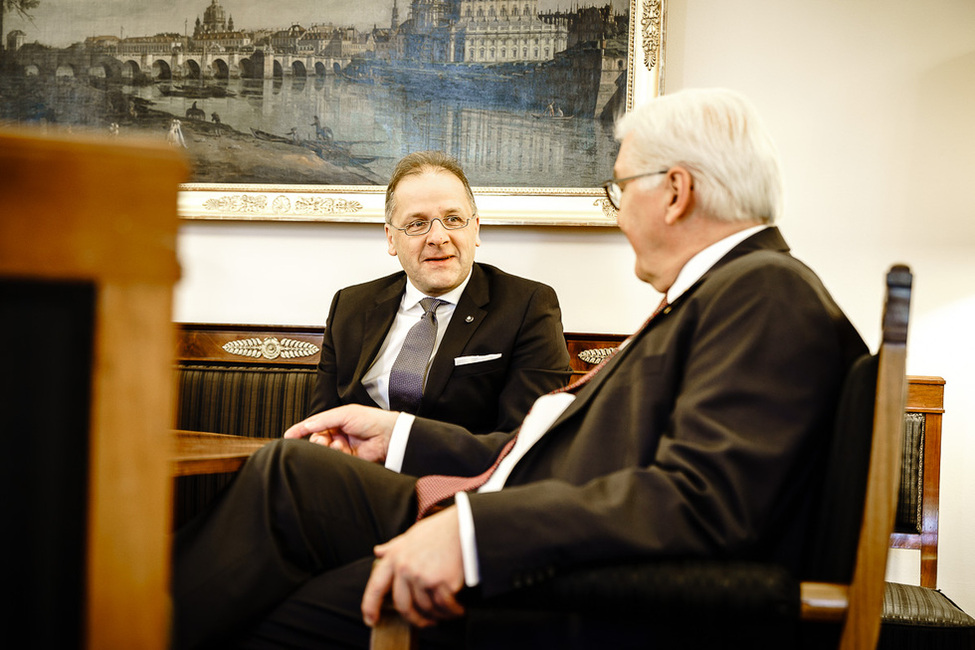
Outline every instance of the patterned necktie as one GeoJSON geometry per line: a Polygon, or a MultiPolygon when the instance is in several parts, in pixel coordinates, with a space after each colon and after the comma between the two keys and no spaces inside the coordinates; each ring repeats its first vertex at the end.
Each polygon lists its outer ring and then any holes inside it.
{"type": "MultiPolygon", "coordinates": [[[[489,468],[480,474],[472,477],[465,477],[438,475],[428,475],[419,478],[415,485],[418,508],[417,521],[442,509],[442,502],[452,497],[459,492],[473,491],[484,485],[514,446],[517,439],[515,434],[504,446],[498,456],[489,468]]],[[[564,387],[557,389],[550,394],[569,392],[574,393],[585,385],[615,356],[619,349],[617,349],[579,379],[564,387]]],[[[651,315],[639,329],[637,333],[645,329],[650,322],[668,306],[666,295],[651,315]]]]}
{"type": "Polygon", "coordinates": [[[419,407],[422,396],[426,370],[435,344],[437,329],[436,309],[446,301],[433,298],[422,298],[420,304],[424,311],[420,319],[408,332],[403,345],[393,364],[389,379],[389,396],[390,410],[394,410],[415,413],[419,407]]]}

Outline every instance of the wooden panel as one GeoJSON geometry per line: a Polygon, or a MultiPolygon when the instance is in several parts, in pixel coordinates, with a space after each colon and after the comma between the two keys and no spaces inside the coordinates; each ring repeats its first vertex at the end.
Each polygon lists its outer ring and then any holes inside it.
{"type": "MultiPolygon", "coordinates": [[[[300,366],[316,366],[323,337],[322,327],[271,325],[208,324],[188,323],[179,323],[176,356],[179,361],[189,363],[246,364],[300,366]],[[273,355],[276,348],[283,353],[281,342],[286,340],[314,345],[314,352],[300,356],[273,355]],[[235,348],[253,350],[252,354],[230,351],[235,348]]],[[[585,352],[590,350],[609,351],[616,348],[627,336],[619,334],[577,333],[566,332],[565,335],[570,356],[570,364],[575,375],[582,374],[595,366],[601,356],[597,354],[595,363],[584,361],[585,352]]]]}
{"type": "Polygon", "coordinates": [[[627,336],[620,334],[609,334],[566,332],[565,336],[570,357],[570,364],[574,377],[583,374],[594,367],[603,359],[605,355],[618,347],[627,336]]]}
{"type": "Polygon", "coordinates": [[[60,134],[45,135],[25,130],[0,130],[0,275],[8,277],[85,281],[94,284],[96,305],[91,404],[89,453],[84,646],[91,648],[167,648],[170,623],[168,598],[171,489],[168,464],[172,410],[172,362],[175,339],[171,322],[172,286],[178,275],[176,249],[178,184],[187,179],[188,167],[180,155],[160,141],[114,139],[60,134]]]}
{"type": "Polygon", "coordinates": [[[314,366],[318,363],[323,336],[323,328],[291,326],[199,324],[181,323],[179,327],[179,336],[177,348],[177,358],[183,362],[215,363],[228,365],[245,364],[299,366],[314,366]]]}

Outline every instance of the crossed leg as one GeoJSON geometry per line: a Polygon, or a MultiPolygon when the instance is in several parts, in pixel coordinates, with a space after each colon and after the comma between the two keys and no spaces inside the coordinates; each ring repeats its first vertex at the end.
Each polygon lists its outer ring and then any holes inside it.
{"type": "MultiPolygon", "coordinates": [[[[357,609],[371,564],[373,547],[406,530],[415,519],[414,479],[303,440],[279,440],[264,447],[252,457],[212,507],[181,529],[176,538],[173,564],[174,648],[225,646],[231,638],[269,641],[276,635],[335,635],[337,648],[342,643],[365,648],[368,632],[357,609]]],[[[284,645],[284,641],[275,641],[271,647],[284,645]]]]}

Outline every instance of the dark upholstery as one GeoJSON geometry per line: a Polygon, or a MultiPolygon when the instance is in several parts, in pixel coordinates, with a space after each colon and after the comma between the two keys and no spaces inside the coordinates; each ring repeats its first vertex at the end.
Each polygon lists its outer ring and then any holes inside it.
{"type": "Polygon", "coordinates": [[[811,544],[806,550],[805,580],[845,583],[851,581],[862,518],[869,461],[879,358],[875,355],[866,355],[857,360],[848,373],[838,407],[824,481],[819,512],[811,530],[811,544]]]}
{"type": "MultiPolygon", "coordinates": [[[[975,620],[959,608],[941,592],[921,586],[887,582],[885,586],[883,615],[878,650],[975,650],[975,620]]],[[[919,413],[906,413],[899,498],[895,529],[901,532],[920,533],[922,523],[923,485],[924,415],[919,413]]]]}
{"type": "MultiPolygon", "coordinates": [[[[269,438],[281,437],[285,429],[307,416],[315,378],[315,369],[309,368],[278,366],[232,366],[181,364],[177,368],[177,429],[269,438]]],[[[233,474],[211,474],[179,477],[175,485],[174,523],[177,528],[202,510],[233,479],[233,474]]]]}
{"type": "Polygon", "coordinates": [[[4,496],[0,511],[5,528],[5,567],[2,575],[5,587],[4,620],[27,628],[25,646],[40,648],[80,648],[84,640],[86,538],[90,532],[86,515],[88,507],[90,419],[97,295],[95,286],[89,283],[19,280],[4,277],[0,282],[0,335],[5,342],[5,369],[0,375],[0,408],[3,414],[4,451],[0,460],[0,483],[4,496]]]}
{"type": "Polygon", "coordinates": [[[886,583],[885,588],[885,611],[878,648],[893,650],[951,650],[958,649],[975,650],[975,620],[963,611],[940,591],[917,586],[894,583],[886,583]]]}
{"type": "Polygon", "coordinates": [[[177,429],[269,438],[280,437],[288,427],[306,417],[309,406],[315,378],[315,370],[311,368],[195,365],[178,365],[178,402],[177,429]]]}
{"type": "Polygon", "coordinates": [[[924,461],[924,415],[920,413],[906,413],[901,474],[895,530],[901,532],[920,533],[922,524],[923,487],[924,475],[923,467],[924,461]]]}
{"type": "Polygon", "coordinates": [[[471,607],[467,622],[467,648],[527,648],[614,648],[645,648],[649,647],[778,649],[797,647],[799,583],[785,570],[774,566],[746,563],[672,561],[655,563],[637,563],[580,569],[491,601],[490,607],[471,607]],[[586,603],[581,613],[579,603],[586,603]]]}

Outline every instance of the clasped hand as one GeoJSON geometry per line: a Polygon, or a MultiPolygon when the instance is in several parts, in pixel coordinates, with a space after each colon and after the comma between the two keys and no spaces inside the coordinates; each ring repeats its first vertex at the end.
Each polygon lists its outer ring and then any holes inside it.
{"type": "MultiPolygon", "coordinates": [[[[463,615],[464,609],[455,598],[464,585],[464,572],[456,507],[451,507],[435,515],[423,519],[403,534],[375,548],[376,561],[364,593],[361,607],[364,620],[370,627],[378,621],[383,603],[389,595],[396,610],[412,624],[421,627],[463,615]]],[[[343,405],[314,415],[290,427],[284,434],[284,438],[307,438],[312,442],[373,462],[383,463],[398,413],[359,405],[343,405]]]]}
{"type": "Polygon", "coordinates": [[[405,533],[375,548],[376,561],[365,589],[361,606],[364,621],[371,626],[377,623],[383,603],[389,594],[393,606],[404,618],[417,627],[427,627],[437,622],[462,616],[465,610],[456,598],[464,583],[463,562],[460,547],[459,523],[456,507],[450,507],[417,523],[405,533]]]}
{"type": "Polygon", "coordinates": [[[356,456],[372,462],[381,463],[385,461],[389,443],[398,413],[360,405],[346,405],[318,413],[290,427],[284,434],[284,438],[308,438],[310,442],[323,445],[350,455],[356,456]]]}

